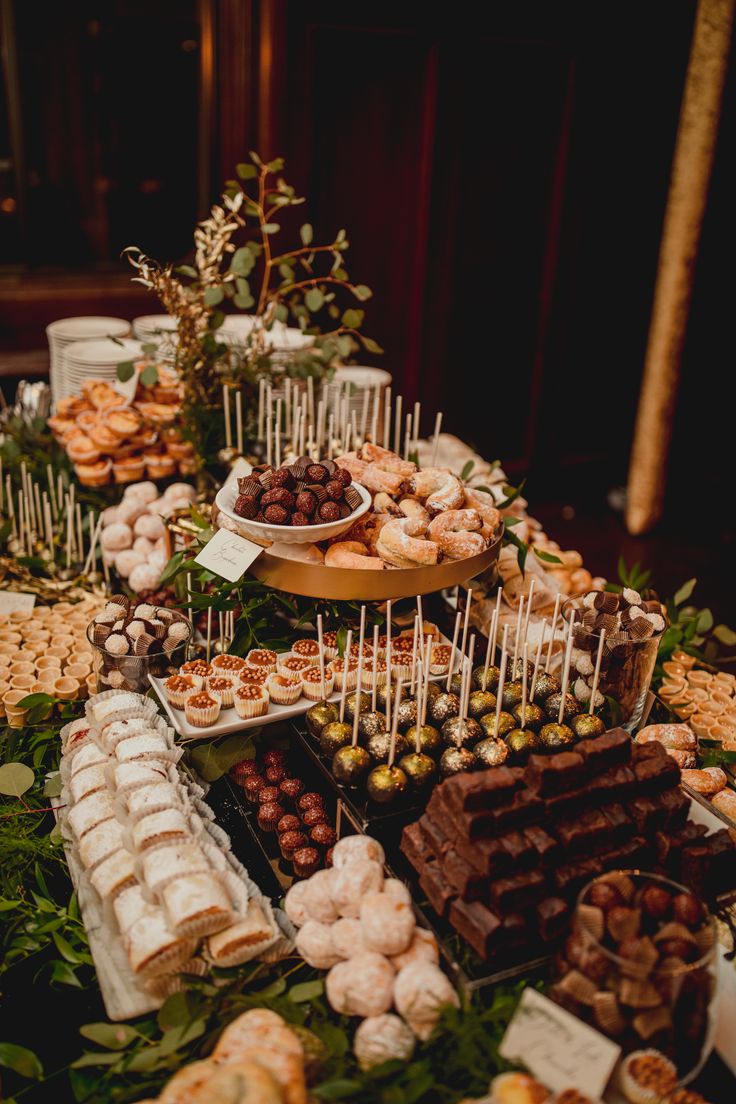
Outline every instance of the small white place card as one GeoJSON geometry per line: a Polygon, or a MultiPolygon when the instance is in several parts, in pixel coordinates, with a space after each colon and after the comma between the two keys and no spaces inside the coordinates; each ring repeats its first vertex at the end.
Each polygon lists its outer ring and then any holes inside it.
{"type": "Polygon", "coordinates": [[[195,562],[231,582],[237,582],[244,574],[257,557],[264,551],[263,547],[225,529],[219,529],[196,558],[195,562]]]}
{"type": "Polygon", "coordinates": [[[16,612],[29,612],[34,609],[36,595],[4,591],[0,593],[0,614],[5,615],[16,612]]]}
{"type": "Polygon", "coordinates": [[[555,1093],[573,1087],[593,1098],[601,1098],[621,1052],[619,1046],[532,988],[526,988],[499,1048],[499,1053],[508,1060],[518,1062],[555,1093]]]}

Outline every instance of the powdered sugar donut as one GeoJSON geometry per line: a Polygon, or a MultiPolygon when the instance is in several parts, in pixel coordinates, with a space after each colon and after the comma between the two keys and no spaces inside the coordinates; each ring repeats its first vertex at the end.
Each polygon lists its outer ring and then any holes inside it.
{"type": "Polygon", "coordinates": [[[395,900],[411,905],[411,895],[406,885],[398,879],[394,878],[384,879],[383,888],[383,893],[395,900]]]}
{"type": "Polygon", "coordinates": [[[338,917],[339,913],[332,895],[332,882],[333,872],[329,870],[319,870],[308,880],[302,901],[309,917],[327,924],[334,922],[338,917]]]}
{"type": "Polygon", "coordinates": [[[150,541],[155,541],[165,535],[165,527],[163,522],[160,517],[145,513],[136,519],[134,526],[134,532],[137,536],[146,538],[150,541]]]}
{"type": "Polygon", "coordinates": [[[387,955],[396,955],[407,949],[411,942],[416,925],[413,911],[410,905],[382,893],[371,892],[362,896],[360,911],[360,919],[364,942],[369,949],[387,955]]]}
{"type": "Polygon", "coordinates": [[[340,868],[333,868],[333,878],[331,886],[332,899],[339,914],[345,917],[360,917],[361,901],[366,894],[380,892],[384,881],[382,868],[378,862],[367,859],[360,859],[340,868]]]}
{"type": "Polygon", "coordinates": [[[344,917],[337,920],[332,926],[332,938],[335,951],[341,958],[346,959],[368,949],[363,942],[362,930],[360,922],[357,918],[344,917]]]}
{"type": "Polygon", "coordinates": [[[308,885],[308,881],[300,881],[293,884],[288,891],[284,900],[284,910],[289,918],[296,927],[300,927],[306,923],[309,918],[309,913],[304,903],[304,895],[308,885]]]}
{"type": "Polygon", "coordinates": [[[139,552],[133,549],[125,549],[115,554],[113,562],[116,570],[122,578],[128,578],[133,570],[137,567],[145,563],[145,557],[139,552]]]}
{"type": "Polygon", "coordinates": [[[160,512],[168,517],[172,513],[178,510],[188,510],[191,504],[191,500],[187,497],[180,496],[176,497],[165,498],[163,504],[164,508],[160,512]]]}
{"type": "Polygon", "coordinates": [[[298,931],[296,939],[296,950],[309,965],[317,969],[329,969],[340,961],[341,956],[335,952],[331,926],[310,918],[298,931]]]}
{"type": "Polygon", "coordinates": [[[128,583],[131,589],[136,593],[140,593],[147,590],[153,590],[157,587],[161,572],[160,568],[149,563],[144,563],[135,567],[129,576],[128,583]]]}
{"type": "Polygon", "coordinates": [[[344,1014],[365,1017],[379,1015],[391,1009],[394,978],[394,971],[389,961],[382,955],[372,952],[362,952],[348,960],[333,966],[326,978],[326,993],[328,1001],[334,1010],[344,1014]]]}
{"type": "Polygon", "coordinates": [[[439,952],[436,939],[432,932],[420,927],[416,927],[411,941],[407,949],[399,954],[390,958],[394,967],[398,971],[411,964],[422,961],[428,961],[435,964],[439,964],[439,952]]]}
{"type": "Polygon", "coordinates": [[[123,522],[116,522],[102,531],[100,539],[103,549],[110,551],[118,551],[132,547],[133,536],[132,531],[129,525],[123,522]]]}
{"type": "Polygon", "coordinates": [[[167,499],[186,499],[189,503],[193,502],[196,496],[196,490],[192,485],[182,482],[178,482],[170,485],[165,491],[163,497],[167,499]]]}
{"type": "Polygon", "coordinates": [[[145,504],[142,500],[135,498],[130,498],[121,502],[117,509],[117,521],[126,523],[132,527],[137,518],[146,508],[145,504]]]}
{"type": "Polygon", "coordinates": [[[415,1046],[415,1037],[410,1028],[395,1014],[385,1013],[378,1016],[372,1016],[365,1019],[356,1030],[353,1049],[359,1065],[364,1070],[392,1059],[405,1061],[412,1057],[415,1046]]]}
{"type": "Polygon", "coordinates": [[[154,483],[150,481],[145,481],[133,484],[126,488],[123,498],[126,499],[137,497],[147,504],[156,500],[159,496],[158,489],[154,483]]]}
{"type": "Polygon", "coordinates": [[[145,537],[140,536],[135,538],[133,545],[133,550],[141,555],[145,559],[147,559],[153,551],[154,547],[153,543],[145,537]]]}
{"type": "Polygon", "coordinates": [[[109,507],[102,511],[102,525],[103,529],[106,528],[120,520],[117,515],[117,507],[109,507]]]}
{"type": "Polygon", "coordinates": [[[148,554],[148,561],[149,565],[158,569],[160,575],[168,560],[164,549],[155,549],[148,554]]]}
{"type": "Polygon", "coordinates": [[[393,995],[396,1009],[419,1038],[424,1041],[429,1038],[440,1017],[442,1006],[448,1004],[459,1005],[459,1000],[455,991],[448,979],[439,967],[429,962],[417,962],[406,966],[397,973],[393,995]]]}
{"type": "Polygon", "coordinates": [[[385,860],[385,853],[380,843],[368,835],[352,835],[341,838],[335,845],[333,852],[333,867],[338,869],[354,861],[368,859],[383,864],[385,860]]]}

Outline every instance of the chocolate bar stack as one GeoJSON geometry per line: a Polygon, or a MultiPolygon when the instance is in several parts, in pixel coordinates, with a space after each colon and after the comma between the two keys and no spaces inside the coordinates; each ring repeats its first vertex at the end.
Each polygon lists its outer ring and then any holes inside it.
{"type": "Polygon", "coordinates": [[[574,749],[549,756],[531,755],[525,767],[496,767],[482,772],[457,774],[435,788],[422,819],[403,830],[402,851],[419,875],[419,884],[436,913],[446,918],[484,961],[528,948],[544,952],[565,932],[576,895],[589,880],[607,870],[640,868],[660,871],[689,886],[707,900],[736,884],[736,849],[727,829],[707,836],[705,828],[686,821],[690,802],[679,786],[680,768],[660,744],[635,745],[623,729],[612,729],[598,738],[580,741],[574,749]]]}

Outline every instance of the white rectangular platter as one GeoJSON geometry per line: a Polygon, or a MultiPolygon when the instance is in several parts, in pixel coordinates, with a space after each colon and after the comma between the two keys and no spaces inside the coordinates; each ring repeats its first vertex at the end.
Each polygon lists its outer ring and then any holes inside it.
{"type": "MultiPolygon", "coordinates": [[[[303,696],[294,705],[281,705],[270,702],[267,714],[258,717],[244,719],[239,717],[234,707],[223,708],[216,723],[206,728],[199,728],[188,723],[183,710],[175,709],[167,700],[162,680],[149,674],[149,680],[157,695],[172,726],[183,740],[193,740],[212,739],[237,732],[285,721],[303,715],[315,703],[303,696]]],[[[453,672],[459,668],[460,660],[460,651],[456,648],[452,666],[453,672]]],[[[329,697],[328,701],[339,702],[340,692],[336,691],[329,697]]],[[[447,675],[429,677],[431,681],[442,681],[447,675]]],[[[452,644],[446,637],[441,636],[438,643],[452,644]]]]}

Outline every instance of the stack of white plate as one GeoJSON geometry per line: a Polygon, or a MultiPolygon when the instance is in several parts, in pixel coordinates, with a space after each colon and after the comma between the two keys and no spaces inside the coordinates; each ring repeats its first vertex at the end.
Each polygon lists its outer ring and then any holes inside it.
{"type": "Polygon", "coordinates": [[[50,381],[53,402],[56,403],[61,398],[70,393],[63,377],[62,363],[64,351],[73,343],[108,337],[122,338],[127,337],[130,332],[130,323],[124,319],[102,316],[82,316],[62,319],[52,322],[46,329],[50,354],[50,381]]]}
{"type": "MultiPolygon", "coordinates": [[[[314,336],[306,335],[296,328],[291,328],[276,320],[266,335],[266,342],[276,354],[288,354],[308,347],[314,343],[314,336]]],[[[218,338],[224,343],[232,346],[245,345],[249,337],[257,325],[257,319],[255,315],[239,314],[228,315],[218,333],[218,338]]]]}
{"type": "Polygon", "coordinates": [[[337,368],[331,380],[323,384],[322,395],[328,414],[334,412],[338,423],[342,404],[347,401],[347,419],[350,423],[354,412],[357,426],[361,428],[363,413],[365,391],[369,393],[367,429],[371,430],[376,390],[379,392],[379,412],[377,428],[379,441],[383,440],[385,389],[391,385],[392,377],[390,373],[382,369],[369,366],[347,366],[337,368]]]}
{"type": "Polygon", "coordinates": [[[65,350],[62,367],[66,395],[75,395],[80,393],[84,383],[90,379],[102,379],[113,385],[118,383],[117,368],[119,364],[141,357],[141,343],[133,340],[114,341],[109,338],[93,341],[82,341],[69,345],[65,350]]]}
{"type": "Polygon", "coordinates": [[[165,314],[139,316],[132,320],[133,336],[139,341],[165,347],[172,344],[172,338],[176,338],[178,322],[175,317],[165,314]]]}

